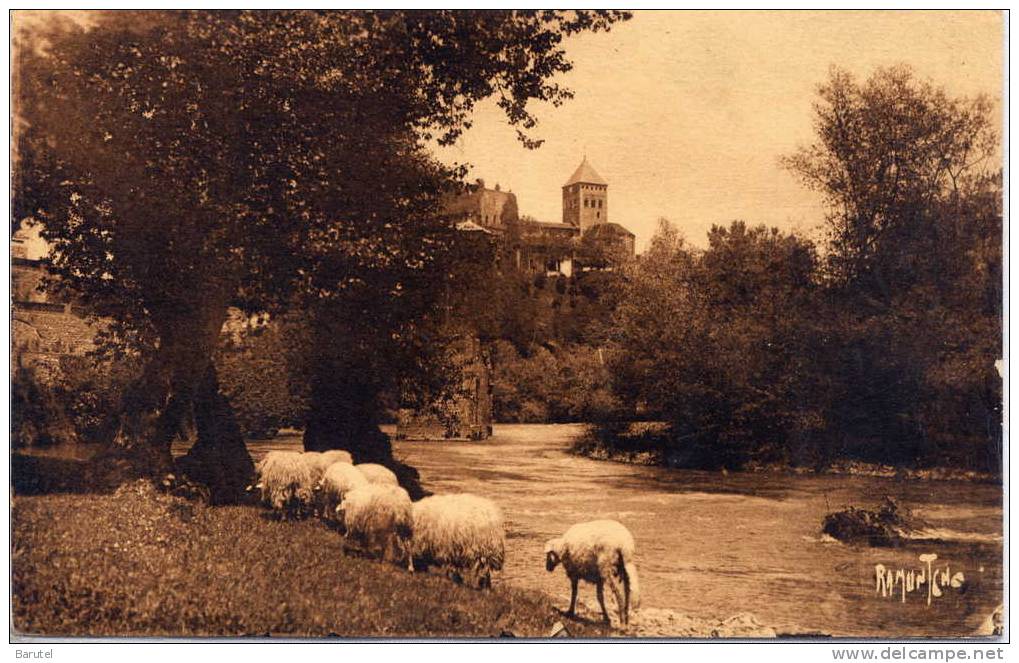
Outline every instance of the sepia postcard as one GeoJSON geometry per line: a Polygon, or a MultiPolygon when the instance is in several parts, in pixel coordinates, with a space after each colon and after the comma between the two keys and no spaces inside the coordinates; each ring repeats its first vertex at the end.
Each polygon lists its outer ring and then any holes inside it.
{"type": "Polygon", "coordinates": [[[10,253],[10,641],[20,658],[54,657],[46,643],[95,639],[247,642],[647,640],[825,644],[836,658],[999,658],[1008,636],[1005,280],[1007,11],[440,9],[25,10],[11,10],[10,253]],[[948,639],[963,654],[921,648],[948,639]]]}

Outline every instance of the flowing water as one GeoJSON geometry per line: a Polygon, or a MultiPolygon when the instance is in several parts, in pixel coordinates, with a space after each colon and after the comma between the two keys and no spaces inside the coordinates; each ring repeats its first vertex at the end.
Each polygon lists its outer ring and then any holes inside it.
{"type": "MultiPolygon", "coordinates": [[[[697,617],[719,619],[748,611],[780,632],[814,632],[842,636],[896,637],[913,636],[970,636],[1002,600],[1002,486],[969,482],[913,481],[851,476],[697,472],[596,461],[566,453],[582,427],[575,425],[498,425],[492,438],[483,442],[395,442],[395,455],[419,470],[424,488],[436,493],[471,492],[493,499],[503,509],[507,523],[507,564],[497,581],[547,592],[565,607],[569,599],[569,583],[560,569],[551,575],[544,570],[543,544],[577,522],[608,517],[624,523],[635,536],[644,607],[671,609],[697,617]],[[933,525],[932,540],[916,540],[898,548],[873,548],[843,545],[821,536],[820,525],[826,512],[849,505],[875,508],[887,494],[933,525]],[[942,596],[929,596],[927,584],[903,597],[898,584],[892,597],[877,593],[875,564],[891,570],[920,571],[928,566],[918,556],[936,553],[933,569],[961,572],[966,580],[956,589],[945,584],[942,596]]],[[[253,455],[259,457],[269,449],[299,448],[300,437],[286,434],[273,440],[248,443],[253,455]]],[[[588,606],[596,606],[593,587],[581,585],[580,597],[588,606]]]]}

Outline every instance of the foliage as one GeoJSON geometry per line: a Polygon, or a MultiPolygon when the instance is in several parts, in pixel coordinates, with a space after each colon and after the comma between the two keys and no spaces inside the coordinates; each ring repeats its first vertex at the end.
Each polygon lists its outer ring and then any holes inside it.
{"type": "Polygon", "coordinates": [[[729,228],[714,226],[709,235],[709,248],[699,255],[688,249],[679,234],[665,221],[642,260],[630,270],[617,315],[620,332],[619,351],[613,362],[613,384],[629,403],[644,403],[649,411],[667,420],[689,464],[735,467],[752,458],[767,459],[780,455],[811,419],[802,402],[809,394],[804,364],[811,355],[807,346],[812,333],[804,323],[813,288],[814,246],[798,237],[734,221],[729,228]]]}
{"type": "MultiPolygon", "coordinates": [[[[240,299],[257,308],[284,301],[286,286],[308,286],[298,272],[306,260],[314,266],[326,251],[352,272],[400,262],[418,263],[436,251],[421,251],[419,235],[399,232],[415,226],[402,193],[430,177],[450,179],[415,146],[437,131],[441,142],[453,141],[468,124],[474,103],[496,93],[511,124],[533,129],[535,120],[526,107],[533,100],[562,103],[571,93],[548,78],[570,69],[560,39],[577,31],[606,29],[624,15],[617,12],[258,12],[102,13],[90,29],[65,25],[51,31],[47,50],[21,49],[21,115],[28,123],[19,140],[18,216],[40,216],[64,286],[110,308],[103,312],[136,328],[151,322],[157,330],[195,304],[196,285],[209,286],[214,277],[238,282],[240,299]]],[[[358,287],[359,279],[338,279],[323,273],[330,288],[358,287]]],[[[428,206],[428,194],[410,200],[411,210],[428,206]]],[[[435,191],[435,181],[420,191],[435,191]]]]}
{"type": "Polygon", "coordinates": [[[537,423],[591,421],[603,419],[618,410],[618,404],[609,387],[609,376],[598,349],[588,346],[570,346],[559,348],[554,352],[540,345],[528,356],[521,356],[510,342],[499,341],[494,344],[493,363],[493,407],[495,420],[501,422],[537,423]]]}
{"type": "Polygon", "coordinates": [[[107,361],[78,356],[62,356],[56,366],[18,367],[12,381],[12,426],[14,447],[43,446],[78,443],[95,444],[109,438],[112,423],[110,413],[116,410],[124,388],[137,373],[137,364],[131,360],[107,361]]]}
{"type": "MultiPolygon", "coordinates": [[[[820,257],[804,238],[735,222],[727,228],[713,227],[705,252],[690,251],[675,230],[663,224],[644,258],[629,269],[617,313],[619,351],[612,365],[612,387],[624,402],[643,405],[671,426],[665,456],[689,465],[734,467],[753,461],[782,461],[822,467],[838,457],[915,466],[943,465],[998,471],[1001,463],[1001,382],[993,364],[1001,355],[1001,175],[991,161],[997,146],[986,99],[956,99],[930,84],[915,81],[907,68],[880,69],[862,85],[837,68],[820,90],[816,111],[817,141],[783,161],[827,199],[829,238],[820,257]]],[[[613,436],[605,426],[600,441],[613,436]]]]}
{"type": "Polygon", "coordinates": [[[322,370],[312,376],[310,431],[326,446],[359,437],[361,424],[371,425],[382,385],[397,378],[390,369],[428,364],[404,360],[417,356],[435,325],[429,316],[443,292],[457,234],[441,213],[442,196],[455,189],[462,171],[439,166],[422,147],[431,137],[448,144],[468,127],[472,106],[493,94],[526,145],[538,144],[523,132],[536,126],[529,102],[562,103],[571,93],[551,79],[570,68],[560,41],[568,34],[603,30],[628,15],[619,12],[164,11],[96,13],[90,27],[58,23],[45,33],[46,49],[18,48],[19,122],[15,217],[39,218],[55,255],[53,288],[69,290],[98,314],[112,318],[109,341],[134,344],[143,354],[145,372],[126,395],[118,440],[152,458],[147,465],[163,467],[169,462],[168,437],[197,397],[217,435],[205,436],[216,456],[226,440],[243,456],[227,404],[219,398],[210,362],[228,306],[275,313],[294,308],[308,309],[318,331],[310,361],[322,370]],[[339,402],[350,407],[328,413],[339,402]]]}
{"type": "MultiPolygon", "coordinates": [[[[941,215],[956,216],[960,210],[954,208],[989,169],[992,174],[996,169],[992,160],[998,145],[987,97],[954,98],[929,82],[917,81],[907,66],[879,69],[862,85],[848,72],[832,67],[829,80],[818,88],[818,100],[814,106],[817,141],[784,159],[784,165],[825,197],[830,210],[828,217],[830,251],[827,266],[830,278],[839,283],[852,283],[871,297],[888,298],[904,285],[914,281],[938,280],[938,270],[947,267],[938,260],[922,260],[924,251],[938,248],[944,224],[937,221],[941,215]]],[[[965,219],[955,217],[954,223],[962,225],[965,219]]]]}
{"type": "Polygon", "coordinates": [[[73,423],[78,441],[90,444],[97,444],[109,439],[112,433],[111,428],[113,424],[110,414],[116,411],[125,388],[137,375],[138,365],[136,358],[127,358],[119,360],[106,360],[90,357],[62,356],[54,381],[54,393],[73,423]]]}
{"type": "Polygon", "coordinates": [[[303,361],[307,353],[307,332],[299,321],[289,316],[263,324],[257,323],[243,326],[235,332],[224,335],[214,358],[220,378],[222,392],[230,400],[242,431],[246,437],[266,437],[284,427],[301,427],[307,415],[308,404],[307,371],[303,361]]]}
{"type": "Polygon", "coordinates": [[[618,273],[596,271],[579,273],[572,276],[548,276],[543,272],[530,274],[511,265],[497,265],[486,279],[474,289],[475,296],[464,301],[459,315],[473,325],[492,356],[493,415],[497,422],[546,422],[586,421],[605,418],[619,406],[610,390],[606,354],[611,334],[611,315],[615,306],[620,277],[618,273]]]}
{"type": "Polygon", "coordinates": [[[996,470],[1001,460],[1001,383],[993,364],[1001,355],[1001,254],[1002,218],[998,139],[993,127],[988,98],[954,98],[929,83],[916,81],[906,67],[879,70],[863,84],[837,69],[820,89],[816,110],[818,141],[786,160],[786,164],[829,201],[830,246],[823,276],[829,281],[829,306],[823,311],[831,346],[829,370],[833,370],[831,429],[842,432],[847,453],[913,463],[928,460],[996,470]]]}
{"type": "Polygon", "coordinates": [[[74,427],[62,405],[45,379],[32,367],[18,366],[14,372],[11,382],[11,418],[12,448],[41,447],[73,443],[76,439],[74,427]]]}

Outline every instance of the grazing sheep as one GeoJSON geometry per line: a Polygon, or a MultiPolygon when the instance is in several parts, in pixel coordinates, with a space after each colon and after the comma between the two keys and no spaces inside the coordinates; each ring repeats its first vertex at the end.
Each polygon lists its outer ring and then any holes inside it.
{"type": "Polygon", "coordinates": [[[991,615],[986,618],[977,631],[975,635],[982,636],[998,636],[1003,635],[1004,623],[1003,604],[999,604],[992,613],[991,615]]]}
{"type": "Polygon", "coordinates": [[[383,465],[371,463],[362,463],[354,466],[360,470],[371,484],[397,486],[399,485],[398,479],[394,473],[383,465]]]}
{"type": "Polygon", "coordinates": [[[619,522],[612,520],[597,520],[574,525],[561,537],[550,540],[545,544],[546,568],[551,573],[561,562],[571,582],[571,601],[568,614],[573,616],[576,606],[578,583],[581,579],[596,585],[597,596],[606,624],[610,621],[604,600],[604,585],[607,581],[616,599],[621,623],[627,625],[630,606],[639,607],[639,580],[634,562],[635,544],[631,533],[619,522]],[[623,589],[622,597],[616,583],[617,579],[622,581],[623,589]]]}
{"type": "Polygon", "coordinates": [[[470,571],[476,575],[479,587],[491,587],[491,572],[502,568],[505,555],[505,537],[502,514],[496,505],[489,500],[470,494],[428,496],[413,504],[413,528],[411,570],[415,558],[425,565],[449,566],[455,569],[455,578],[463,570],[470,571]]]}
{"type": "Polygon", "coordinates": [[[353,464],[353,460],[351,454],[344,450],[335,449],[321,452],[314,452],[318,455],[317,464],[321,473],[324,473],[333,463],[340,462],[353,464]]]}
{"type": "Polygon", "coordinates": [[[286,451],[270,451],[255,467],[258,478],[255,488],[259,489],[262,502],[267,506],[282,513],[285,518],[295,518],[303,514],[312,499],[314,484],[314,474],[301,453],[286,451]]]}
{"type": "Polygon", "coordinates": [[[407,491],[397,486],[365,484],[350,491],[336,510],[337,517],[344,524],[346,532],[346,545],[351,545],[368,554],[380,554],[385,561],[408,558],[412,524],[412,505],[407,491]]]}
{"type": "Polygon", "coordinates": [[[335,462],[328,467],[316,487],[318,497],[317,502],[321,514],[326,517],[334,517],[336,507],[343,502],[347,494],[355,489],[369,485],[367,480],[358,468],[350,463],[342,462],[335,462]]]}

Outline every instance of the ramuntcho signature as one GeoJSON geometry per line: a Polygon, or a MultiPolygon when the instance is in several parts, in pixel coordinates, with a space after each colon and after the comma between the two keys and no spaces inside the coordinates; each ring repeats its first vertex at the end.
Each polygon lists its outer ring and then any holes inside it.
{"type": "Polygon", "coordinates": [[[935,553],[919,554],[919,561],[926,567],[918,569],[888,569],[882,564],[875,564],[876,590],[882,597],[894,596],[898,592],[901,596],[901,601],[905,603],[907,594],[920,591],[925,586],[927,595],[926,602],[929,607],[934,599],[943,596],[943,589],[947,587],[959,590],[965,582],[965,575],[960,571],[953,573],[949,565],[937,568],[932,564],[939,558],[935,553]]]}

